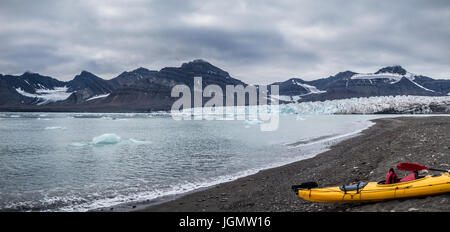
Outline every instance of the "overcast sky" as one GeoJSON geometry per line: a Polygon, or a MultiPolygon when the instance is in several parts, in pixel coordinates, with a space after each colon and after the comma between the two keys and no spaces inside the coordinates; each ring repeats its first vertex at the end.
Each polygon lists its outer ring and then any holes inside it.
{"type": "Polygon", "coordinates": [[[179,66],[184,62],[199,58],[206,60],[230,73],[234,77],[249,83],[266,84],[294,77],[310,80],[329,76],[341,71],[374,72],[383,66],[399,64],[411,72],[438,78],[450,78],[450,0],[441,0],[367,1],[282,1],[206,0],[202,1],[142,0],[75,1],[47,0],[32,1],[12,0],[0,0],[0,74],[18,74],[28,70],[64,80],[71,79],[82,70],[87,70],[106,79],[139,67],[157,70],[167,66],[179,66]]]}

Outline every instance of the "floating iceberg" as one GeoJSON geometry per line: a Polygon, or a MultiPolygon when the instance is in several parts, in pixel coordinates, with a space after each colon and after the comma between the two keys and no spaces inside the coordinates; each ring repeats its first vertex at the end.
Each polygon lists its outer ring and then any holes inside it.
{"type": "Polygon", "coordinates": [[[115,134],[104,134],[93,138],[92,143],[95,145],[102,145],[115,144],[120,142],[121,140],[121,138],[115,134]]]}
{"type": "Polygon", "coordinates": [[[120,137],[115,134],[108,134],[108,133],[93,138],[92,141],[93,142],[74,142],[69,144],[69,146],[76,147],[95,146],[107,145],[116,144],[120,142],[121,141],[121,137],[120,137]]]}

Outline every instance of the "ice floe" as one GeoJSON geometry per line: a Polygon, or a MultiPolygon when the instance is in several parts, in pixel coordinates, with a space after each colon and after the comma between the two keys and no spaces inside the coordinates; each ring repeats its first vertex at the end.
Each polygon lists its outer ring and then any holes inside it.
{"type": "Polygon", "coordinates": [[[116,144],[120,142],[121,140],[121,138],[115,134],[111,134],[107,133],[108,134],[105,134],[95,137],[92,139],[92,143],[95,145],[101,145],[116,144]]]}
{"type": "Polygon", "coordinates": [[[94,137],[91,142],[74,142],[69,144],[70,146],[75,147],[96,146],[111,145],[120,143],[123,141],[126,143],[132,144],[136,145],[151,144],[151,141],[141,140],[135,139],[133,138],[123,139],[119,136],[113,133],[108,133],[98,136],[94,137]]]}

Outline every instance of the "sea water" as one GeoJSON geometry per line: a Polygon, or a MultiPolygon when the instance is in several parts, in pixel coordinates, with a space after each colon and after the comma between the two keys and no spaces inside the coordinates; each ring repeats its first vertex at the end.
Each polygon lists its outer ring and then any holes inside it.
{"type": "Polygon", "coordinates": [[[138,202],[155,199],[174,194],[182,194],[196,189],[210,186],[255,173],[260,170],[312,157],[325,150],[331,145],[356,134],[373,124],[370,120],[381,117],[373,115],[281,115],[278,131],[260,132],[259,124],[251,121],[199,121],[193,120],[175,121],[166,113],[140,114],[20,113],[0,113],[0,210],[41,211],[86,211],[131,202],[138,202]]]}

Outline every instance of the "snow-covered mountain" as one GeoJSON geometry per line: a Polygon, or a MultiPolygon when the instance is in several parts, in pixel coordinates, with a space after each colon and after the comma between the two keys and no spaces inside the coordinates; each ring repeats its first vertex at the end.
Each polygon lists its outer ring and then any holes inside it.
{"type": "Polygon", "coordinates": [[[450,80],[437,80],[427,77],[410,73],[400,66],[396,65],[383,68],[374,73],[357,73],[349,71],[339,73],[331,77],[310,81],[306,81],[296,78],[280,83],[273,83],[280,85],[280,94],[279,99],[290,99],[288,102],[322,101],[327,100],[352,98],[357,97],[388,96],[408,95],[421,96],[445,96],[449,94],[450,90],[450,80]],[[300,88],[301,85],[306,85],[311,87],[307,88],[300,88]]]}
{"type": "Polygon", "coordinates": [[[0,100],[0,105],[46,105],[52,103],[64,104],[68,105],[73,104],[80,104],[88,101],[105,97],[114,90],[124,85],[131,84],[136,81],[151,77],[157,71],[151,71],[143,68],[139,68],[132,71],[123,73],[117,77],[110,80],[103,79],[87,71],[83,71],[74,77],[74,79],[66,82],[57,80],[57,79],[35,73],[27,72],[19,76],[9,75],[0,75],[0,96],[2,96],[2,100],[0,100]]]}
{"type": "MultiPolygon", "coordinates": [[[[83,71],[75,76],[73,80],[65,82],[35,73],[27,72],[19,76],[7,75],[0,75],[0,110],[73,111],[100,111],[109,112],[142,111],[169,110],[176,99],[170,96],[171,88],[178,83],[193,87],[193,77],[202,76],[204,86],[212,84],[217,85],[224,90],[226,85],[240,85],[247,86],[247,84],[230,76],[229,73],[203,60],[195,60],[183,64],[179,67],[170,67],[164,68],[159,71],[152,71],[144,68],[122,73],[118,76],[110,80],[103,79],[87,71],[83,71]]],[[[438,80],[428,77],[411,73],[400,66],[396,65],[382,68],[373,73],[358,73],[350,71],[341,72],[336,75],[311,81],[306,81],[299,78],[292,78],[287,81],[272,83],[279,86],[279,94],[270,96],[271,99],[277,99],[283,104],[357,98],[392,96],[449,96],[450,90],[450,80],[438,80]]]]}
{"type": "Polygon", "coordinates": [[[0,94],[2,97],[0,104],[37,104],[39,105],[66,99],[70,94],[67,90],[66,83],[53,78],[35,73],[27,72],[19,76],[14,76],[10,75],[0,76],[2,88],[1,87],[0,94]]]}

